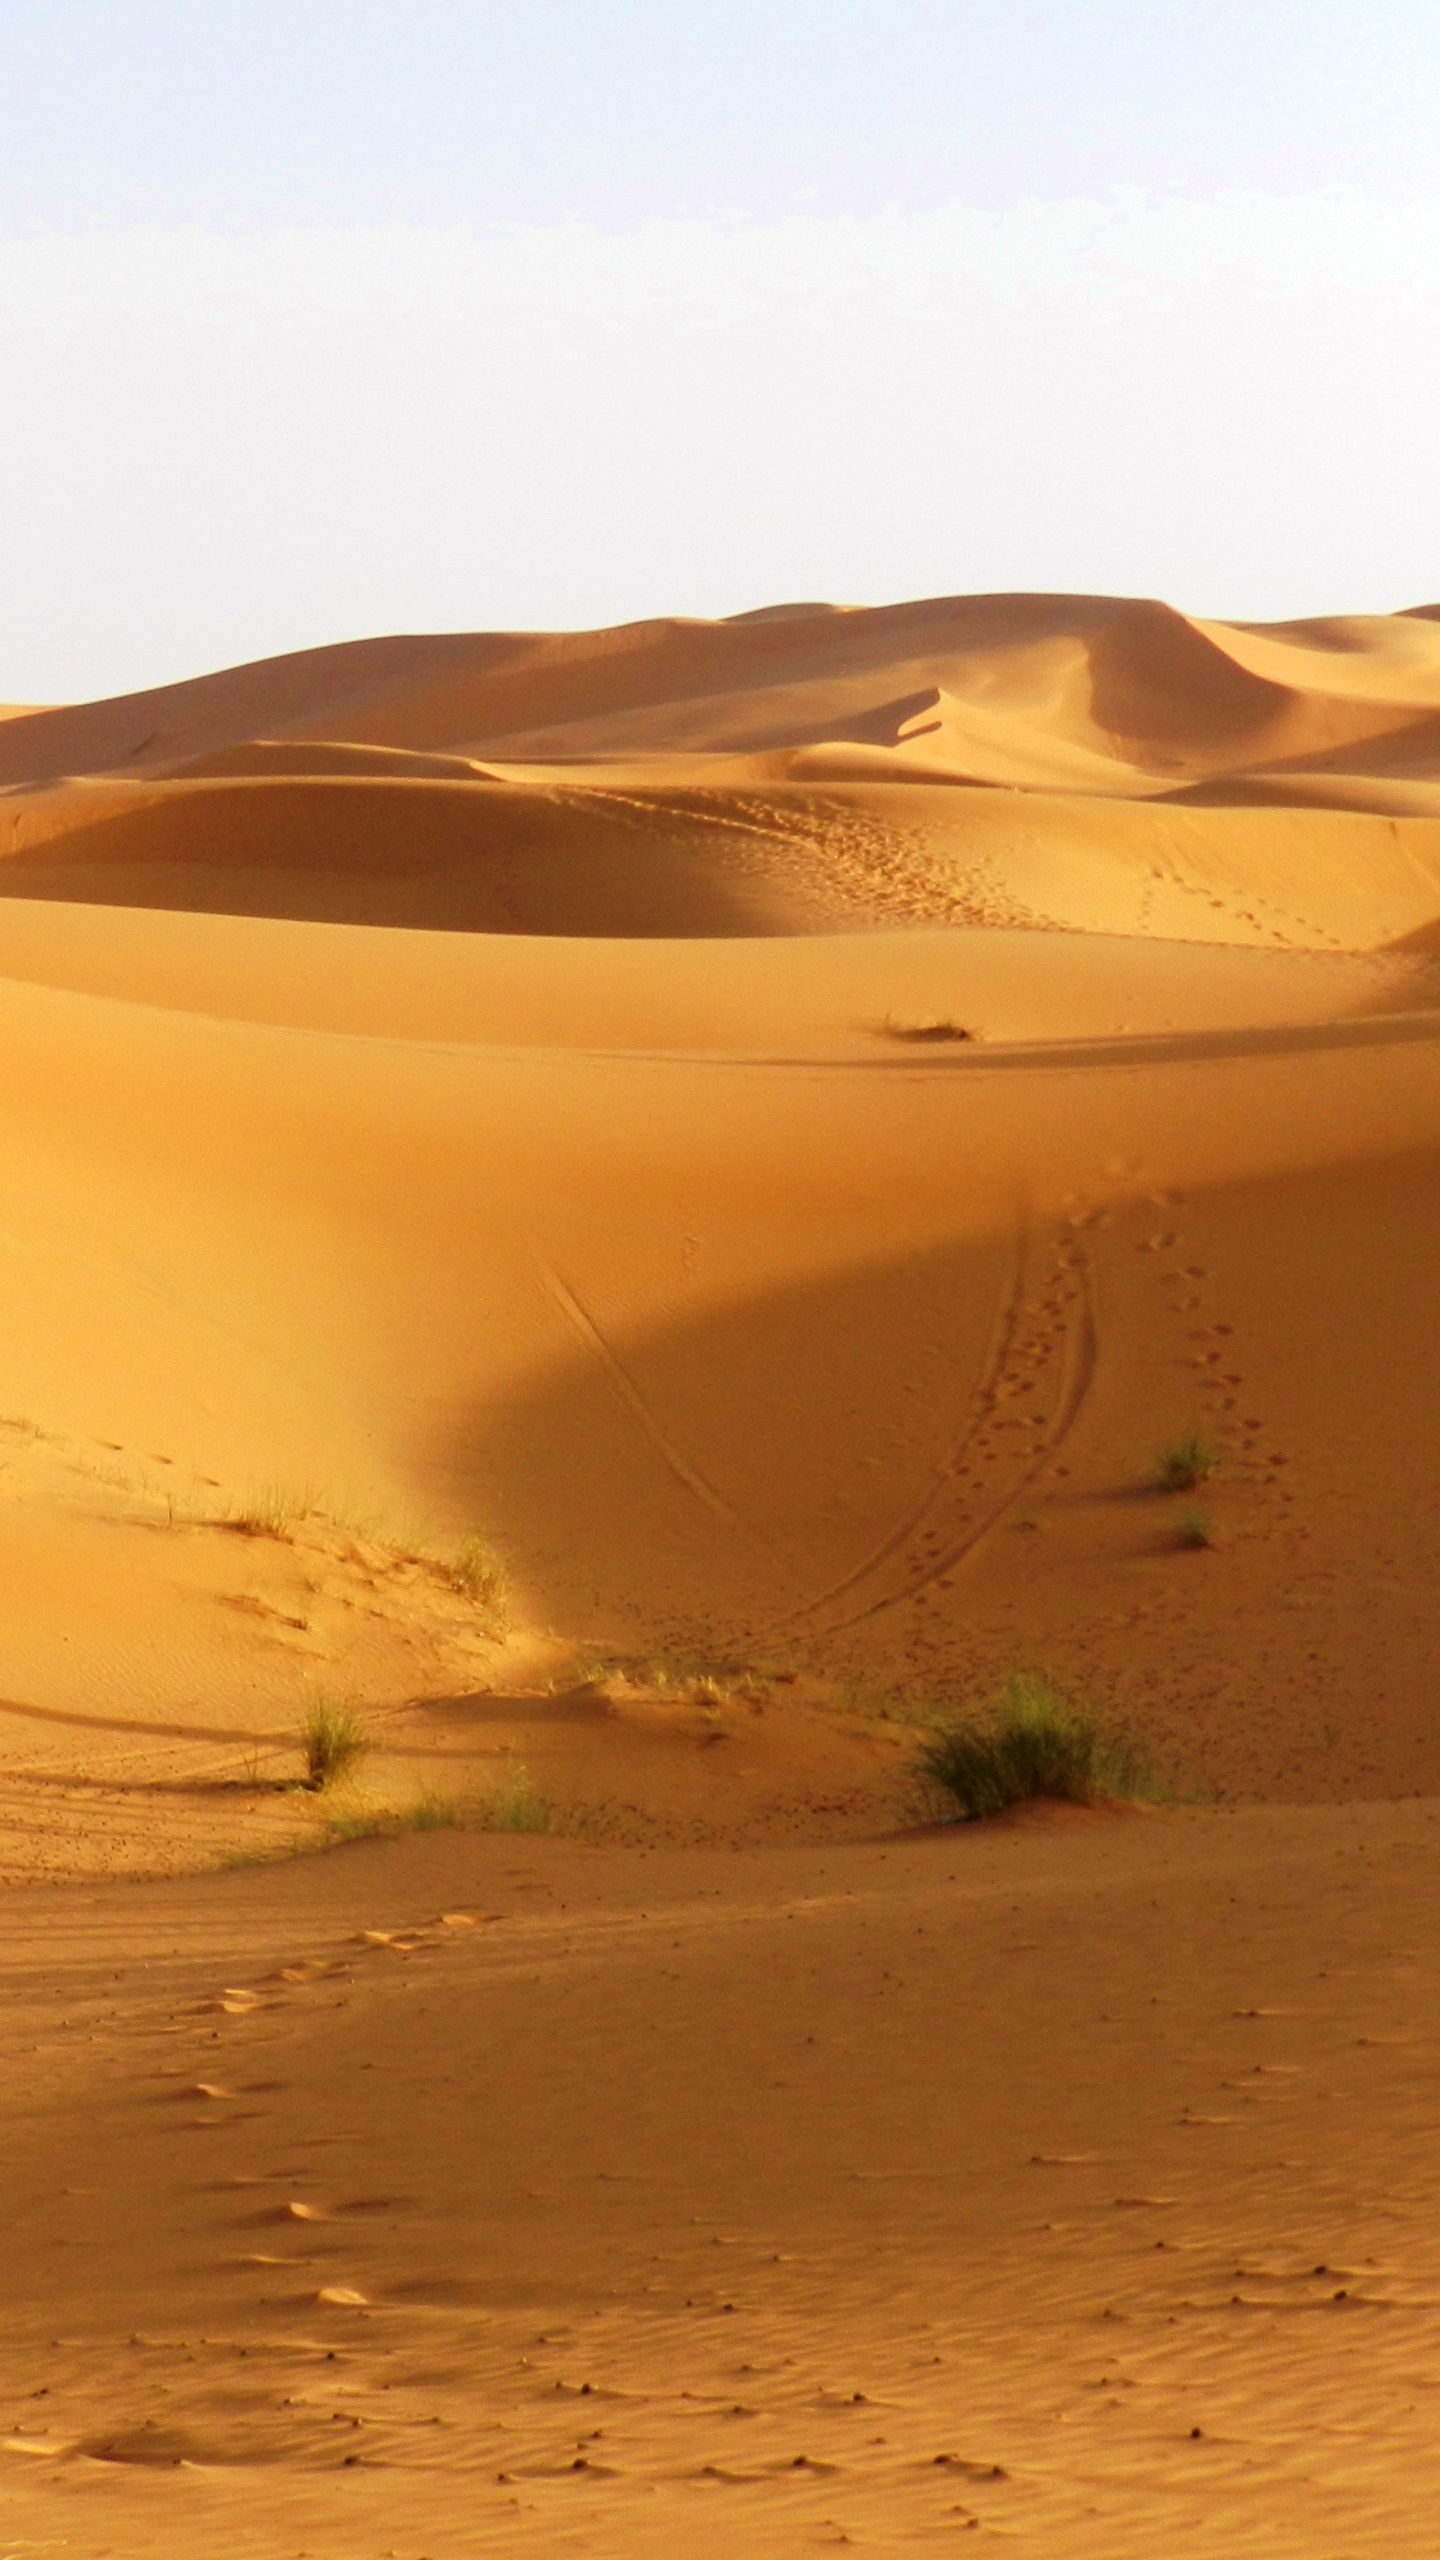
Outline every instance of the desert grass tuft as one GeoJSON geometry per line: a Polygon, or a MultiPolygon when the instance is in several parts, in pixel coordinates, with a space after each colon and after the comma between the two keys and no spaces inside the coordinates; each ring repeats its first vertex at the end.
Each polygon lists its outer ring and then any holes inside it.
{"type": "Polygon", "coordinates": [[[313,1499],[308,1491],[298,1491],[273,1484],[256,1488],[227,1511],[217,1525],[247,1537],[264,1537],[283,1542],[292,1540],[296,1526],[313,1509],[313,1499]]]}
{"type": "Polygon", "coordinates": [[[414,1832],[474,1829],[474,1808],[462,1801],[427,1793],[405,1805],[397,1807],[374,1806],[329,1818],[326,1827],[331,1842],[342,1844],[374,1838],[391,1838],[414,1832]]]}
{"type": "Polygon", "coordinates": [[[593,1828],[591,1818],[580,1809],[560,1808],[536,1784],[523,1764],[513,1763],[491,1790],[472,1797],[452,1797],[427,1793],[401,1806],[365,1808],[329,1819],[326,1827],[330,1840],[339,1843],[445,1830],[587,1837],[593,1828]]]}
{"type": "Polygon", "coordinates": [[[1216,1474],[1219,1464],[1218,1452],[1201,1435],[1191,1433],[1170,1443],[1161,1451],[1156,1464],[1156,1474],[1160,1489],[1167,1492],[1191,1492],[1216,1474]]]}
{"type": "Polygon", "coordinates": [[[300,1721],[299,1739],[306,1772],[303,1783],[310,1791],[319,1792],[352,1769],[370,1746],[363,1723],[353,1707],[319,1696],[307,1703],[300,1721]]]}
{"type": "Polygon", "coordinates": [[[495,1787],[476,1802],[473,1815],[475,1827],[486,1831],[540,1834],[551,1833],[563,1827],[561,1816],[553,1801],[539,1788],[524,1765],[516,1761],[504,1773],[495,1787]]]}
{"type": "Polygon", "coordinates": [[[453,1589],[475,1605],[489,1633],[502,1635],[509,1622],[509,1591],[505,1568],[486,1538],[477,1531],[465,1539],[452,1562],[444,1569],[453,1589]]]}
{"type": "Polygon", "coordinates": [[[897,1041],[916,1044],[964,1043],[973,1041],[977,1035],[972,1030],[949,1017],[934,1017],[905,1023],[888,1016],[883,1026],[884,1036],[897,1041]]]}
{"type": "Polygon", "coordinates": [[[913,1765],[923,1795],[944,1817],[978,1821],[1028,1799],[1049,1798],[1081,1804],[1154,1795],[1154,1784],[1133,1750],[1044,1678],[1018,1673],[1008,1680],[988,1717],[963,1717],[936,1724],[913,1765]]]}
{"type": "Polygon", "coordinates": [[[1213,1546],[1214,1532],[1212,1518],[1204,1509],[1194,1506],[1186,1506],[1178,1514],[1175,1525],[1178,1542],[1188,1549],[1205,1549],[1213,1546]]]}

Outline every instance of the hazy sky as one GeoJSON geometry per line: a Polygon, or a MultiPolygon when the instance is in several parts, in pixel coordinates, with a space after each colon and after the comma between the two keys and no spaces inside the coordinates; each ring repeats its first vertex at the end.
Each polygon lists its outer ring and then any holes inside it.
{"type": "Polygon", "coordinates": [[[1133,590],[1246,616],[1387,608],[1440,595],[1433,452],[1440,377],[1440,8],[1435,0],[731,0],[0,0],[0,699],[109,691],[317,640],[387,629],[576,624],[662,612],[728,612],[798,594],[865,600],[995,586],[1133,590]]]}

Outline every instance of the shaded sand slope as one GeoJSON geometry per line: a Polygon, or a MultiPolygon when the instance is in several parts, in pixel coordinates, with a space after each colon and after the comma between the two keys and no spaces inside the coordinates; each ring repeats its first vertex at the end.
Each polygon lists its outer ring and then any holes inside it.
{"type": "Polygon", "coordinates": [[[899,2555],[974,2533],[1092,2560],[1209,2549],[1428,2556],[1439,2484],[1427,2384],[1437,2266],[1433,2147],[1436,1806],[1152,1817],[1058,1816],[1029,1827],[841,1848],[634,1858],[550,1841],[422,1840],[181,1885],[12,1897],[0,1935],[9,2217],[0,2524],[16,2545],[223,2560],[366,2552],[786,2555],[839,2545],[899,2555]]]}

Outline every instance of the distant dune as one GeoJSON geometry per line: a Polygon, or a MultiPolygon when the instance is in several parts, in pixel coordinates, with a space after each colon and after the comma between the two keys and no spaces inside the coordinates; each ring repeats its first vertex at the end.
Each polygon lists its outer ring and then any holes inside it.
{"type": "Polygon", "coordinates": [[[657,622],[599,634],[399,638],[318,650],[116,701],[13,717],[0,737],[0,781],[27,788],[0,806],[0,853],[11,894],[527,933],[718,936],[893,919],[1062,926],[1315,948],[1367,948],[1430,920],[1440,878],[1440,623],[1423,614],[1263,628],[1197,623],[1157,604],[1024,596],[950,600],[872,611],[804,608],[717,624],[657,622]]]}

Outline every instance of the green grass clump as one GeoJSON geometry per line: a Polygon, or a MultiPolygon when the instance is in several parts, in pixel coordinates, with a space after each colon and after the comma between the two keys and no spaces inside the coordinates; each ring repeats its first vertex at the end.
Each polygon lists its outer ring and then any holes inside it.
{"type": "Polygon", "coordinates": [[[536,1784],[522,1763],[513,1763],[489,1792],[477,1796],[455,1797],[426,1793],[402,1805],[361,1807],[348,1814],[331,1816],[326,1826],[330,1839],[337,1843],[445,1830],[541,1834],[578,1833],[584,1829],[583,1818],[563,1812],[536,1784]]]}
{"type": "Polygon", "coordinates": [[[1176,1518],[1176,1532],[1180,1543],[1187,1548],[1204,1549],[1212,1546],[1214,1534],[1212,1520],[1207,1512],[1197,1506],[1185,1506],[1176,1518]]]}
{"type": "Polygon", "coordinates": [[[559,1810],[535,1783],[528,1770],[518,1762],[507,1769],[494,1789],[476,1802],[472,1817],[475,1828],[487,1831],[541,1834],[553,1832],[562,1827],[559,1810]]]}
{"type": "Polygon", "coordinates": [[[1154,1791],[1146,1772],[1131,1749],[1044,1679],[1024,1674],[1009,1678],[993,1711],[986,1718],[962,1718],[936,1725],[914,1765],[925,1797],[949,1818],[978,1821],[1028,1799],[1049,1798],[1078,1803],[1143,1796],[1154,1791]]]}
{"type": "Polygon", "coordinates": [[[506,1629],[509,1616],[508,1582],[503,1565],[486,1539],[478,1532],[465,1539],[447,1572],[453,1588],[476,1605],[489,1631],[498,1636],[506,1629]]]}
{"type": "Polygon", "coordinates": [[[559,1807],[535,1783],[527,1769],[518,1762],[508,1767],[491,1790],[478,1796],[452,1797],[427,1793],[402,1805],[360,1807],[348,1814],[330,1816],[325,1828],[331,1841],[338,1844],[373,1838],[392,1838],[411,1833],[448,1830],[590,1837],[594,1819],[583,1810],[559,1807]]]}
{"type": "Polygon", "coordinates": [[[330,1818],[327,1827],[330,1839],[338,1844],[374,1838],[388,1838],[411,1832],[428,1832],[446,1829],[462,1830],[472,1827],[472,1809],[458,1800],[427,1794],[401,1808],[378,1808],[330,1818]]]}
{"type": "Polygon", "coordinates": [[[1157,1477],[1161,1489],[1168,1492],[1191,1492],[1217,1472],[1219,1461],[1218,1453],[1202,1436],[1191,1433],[1167,1445],[1157,1460],[1157,1477]]]}
{"type": "Polygon", "coordinates": [[[303,1783],[310,1790],[317,1793],[350,1770],[369,1748],[368,1737],[354,1708],[318,1696],[307,1705],[301,1719],[299,1736],[306,1774],[303,1783]]]}
{"type": "Polygon", "coordinates": [[[464,1804],[455,1799],[425,1793],[409,1808],[404,1817],[406,1827],[417,1832],[429,1832],[448,1829],[463,1829],[467,1827],[467,1813],[464,1804]]]}

